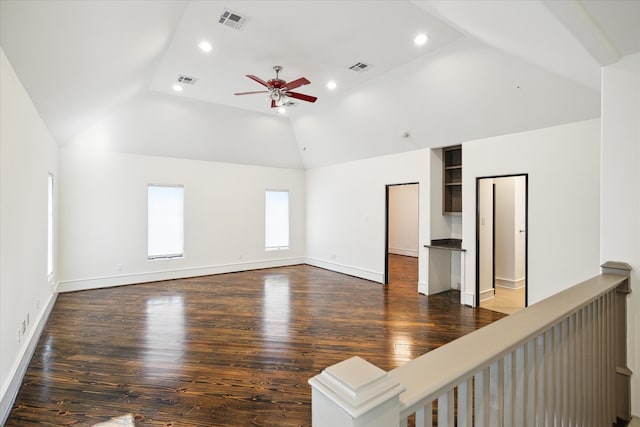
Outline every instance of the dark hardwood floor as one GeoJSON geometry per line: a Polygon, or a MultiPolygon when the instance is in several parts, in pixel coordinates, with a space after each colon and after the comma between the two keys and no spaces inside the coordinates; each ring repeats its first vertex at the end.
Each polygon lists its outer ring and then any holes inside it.
{"type": "Polygon", "coordinates": [[[460,306],[458,293],[454,291],[428,297],[417,294],[417,259],[391,255],[389,286],[385,286],[305,265],[60,294],[40,340],[6,425],[87,426],[131,413],[137,425],[190,426],[311,426],[311,390],[306,381],[328,366],[358,354],[386,371],[504,316],[497,312],[460,306]]]}

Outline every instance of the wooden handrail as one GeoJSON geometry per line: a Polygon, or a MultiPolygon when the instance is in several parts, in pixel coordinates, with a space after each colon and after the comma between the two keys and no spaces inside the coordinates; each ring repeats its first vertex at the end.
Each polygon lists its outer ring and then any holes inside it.
{"type": "Polygon", "coordinates": [[[625,282],[628,277],[612,274],[601,274],[554,295],[529,307],[475,331],[421,356],[389,372],[391,377],[406,387],[406,391],[400,394],[401,417],[406,417],[414,412],[427,401],[435,400],[446,392],[516,349],[562,320],[625,282]]]}
{"type": "Polygon", "coordinates": [[[410,416],[415,413],[415,425],[422,427],[431,426],[435,417],[439,426],[464,426],[603,425],[611,425],[618,420],[630,420],[630,371],[626,365],[626,294],[630,293],[629,280],[631,266],[624,263],[607,262],[603,266],[603,273],[421,356],[387,373],[357,356],[327,368],[309,381],[312,387],[312,410],[314,427],[406,427],[410,416]]]}

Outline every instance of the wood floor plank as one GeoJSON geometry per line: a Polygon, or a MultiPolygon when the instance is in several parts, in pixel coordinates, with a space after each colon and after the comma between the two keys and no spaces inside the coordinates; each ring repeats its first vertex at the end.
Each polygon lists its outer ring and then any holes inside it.
{"type": "Polygon", "coordinates": [[[417,261],[414,257],[390,256],[390,284],[386,286],[305,265],[244,272],[61,294],[50,316],[9,417],[6,426],[67,425],[87,426],[131,413],[137,425],[180,426],[311,426],[310,388],[306,381],[331,365],[358,354],[386,371],[504,316],[497,312],[460,306],[457,291],[427,297],[417,294],[417,261]]]}

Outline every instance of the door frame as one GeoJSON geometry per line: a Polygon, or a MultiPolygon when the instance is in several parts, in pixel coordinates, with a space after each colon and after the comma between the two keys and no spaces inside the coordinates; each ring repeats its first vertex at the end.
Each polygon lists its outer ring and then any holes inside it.
{"type": "MultiPolygon", "coordinates": [[[[390,187],[412,185],[418,185],[418,189],[420,184],[419,182],[405,182],[407,183],[387,184],[385,186],[385,227],[384,262],[385,266],[384,269],[384,273],[383,284],[388,286],[389,280],[389,258],[388,254],[389,246],[389,195],[390,187]]],[[[420,198],[418,194],[418,205],[420,202],[420,198]]],[[[418,223],[420,219],[418,214],[418,223]]],[[[418,224],[418,230],[419,228],[419,222],[418,224]]]]}
{"type": "MultiPolygon", "coordinates": [[[[475,306],[480,308],[480,193],[480,180],[516,177],[524,177],[525,181],[524,207],[525,235],[525,307],[528,307],[529,279],[528,280],[529,260],[528,254],[529,250],[529,241],[528,237],[529,233],[529,173],[517,173],[512,174],[476,177],[476,216],[475,220],[476,232],[476,272],[475,295],[475,306]]],[[[492,241],[493,258],[492,262],[494,289],[495,287],[495,183],[493,189],[493,210],[492,219],[494,228],[493,233],[493,243],[492,241]]]]}

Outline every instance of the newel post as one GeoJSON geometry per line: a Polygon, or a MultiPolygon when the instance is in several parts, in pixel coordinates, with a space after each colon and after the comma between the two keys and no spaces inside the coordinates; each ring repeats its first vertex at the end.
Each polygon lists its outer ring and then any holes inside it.
{"type": "Polygon", "coordinates": [[[400,403],[399,396],[406,388],[390,377],[387,372],[359,357],[353,357],[326,368],[323,372],[309,380],[312,390],[312,427],[395,427],[399,426],[400,403]]]}
{"type": "Polygon", "coordinates": [[[631,420],[631,379],[632,371],[628,368],[627,361],[627,315],[626,302],[627,296],[631,291],[629,280],[630,280],[631,265],[621,262],[608,261],[601,265],[603,274],[613,274],[623,276],[627,278],[616,290],[616,306],[615,321],[616,335],[614,338],[614,345],[616,368],[616,387],[615,394],[617,418],[626,421],[631,420]]]}

